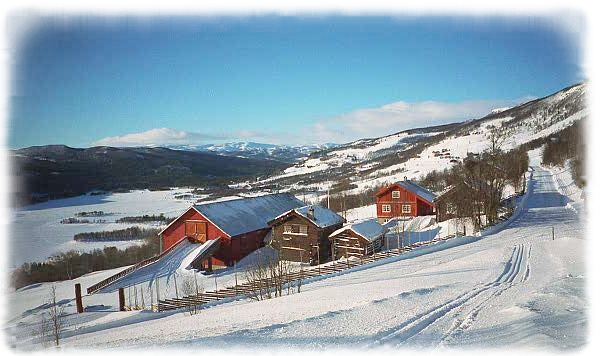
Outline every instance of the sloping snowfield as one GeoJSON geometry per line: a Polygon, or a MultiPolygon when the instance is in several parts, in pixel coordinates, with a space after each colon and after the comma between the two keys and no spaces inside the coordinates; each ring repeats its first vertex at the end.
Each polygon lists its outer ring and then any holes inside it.
{"type": "MultiPolygon", "coordinates": [[[[182,312],[160,313],[138,312],[92,312],[70,316],[72,322],[79,318],[77,327],[71,327],[62,341],[63,348],[72,349],[193,347],[199,349],[224,347],[259,351],[285,349],[378,351],[397,347],[458,348],[505,348],[523,351],[571,350],[584,346],[588,340],[587,301],[585,294],[586,274],[584,257],[586,248],[584,225],[576,211],[567,207],[571,200],[560,193],[552,173],[536,165],[530,183],[530,189],[517,216],[502,230],[462,245],[387,263],[381,263],[303,285],[302,292],[264,301],[239,300],[210,307],[193,316],[182,312]]],[[[31,345],[32,335],[24,335],[25,326],[15,320],[7,325],[11,343],[22,349],[37,349],[39,345],[31,345]]]]}

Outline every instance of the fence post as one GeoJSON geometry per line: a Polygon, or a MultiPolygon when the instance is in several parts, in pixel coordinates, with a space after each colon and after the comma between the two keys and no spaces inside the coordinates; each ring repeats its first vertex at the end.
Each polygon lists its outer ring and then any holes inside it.
{"type": "Polygon", "coordinates": [[[552,240],[554,240],[555,239],[554,228],[552,225],[552,240]]]}
{"type": "Polygon", "coordinates": [[[81,291],[81,285],[82,284],[78,283],[76,284],[75,285],[75,295],[76,299],[77,311],[79,313],[83,313],[83,309],[81,291]]]}
{"type": "Polygon", "coordinates": [[[125,311],[125,295],[123,287],[118,289],[119,305],[119,311],[125,311]]]}

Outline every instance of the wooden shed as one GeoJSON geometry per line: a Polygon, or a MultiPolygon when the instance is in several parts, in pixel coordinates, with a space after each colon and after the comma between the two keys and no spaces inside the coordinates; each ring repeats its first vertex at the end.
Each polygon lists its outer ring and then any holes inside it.
{"type": "Polygon", "coordinates": [[[208,262],[215,265],[230,266],[253,251],[264,246],[264,239],[270,230],[268,222],[283,213],[295,208],[303,206],[305,204],[290,194],[275,194],[203,204],[197,204],[192,206],[180,216],[172,221],[168,226],[159,233],[161,245],[161,252],[167,249],[185,237],[187,237],[200,243],[220,237],[220,246],[208,262]]]}
{"type": "Polygon", "coordinates": [[[380,224],[376,219],[370,219],[347,225],[340,229],[333,232],[329,237],[332,247],[332,253],[335,259],[354,256],[359,257],[372,254],[381,251],[384,246],[386,228],[380,224]]]}
{"type": "Polygon", "coordinates": [[[383,188],[376,192],[377,204],[377,215],[379,223],[383,224],[394,218],[403,217],[412,217],[430,215],[434,215],[436,210],[435,201],[436,195],[425,188],[405,178],[405,180],[394,183],[383,188]]]}
{"type": "Polygon", "coordinates": [[[292,209],[286,212],[269,222],[269,225],[272,227],[270,245],[274,248],[279,251],[281,259],[285,260],[315,264],[324,262],[328,260],[330,256],[330,245],[328,237],[334,231],[342,227],[345,219],[333,211],[319,205],[310,205],[292,209]]]}

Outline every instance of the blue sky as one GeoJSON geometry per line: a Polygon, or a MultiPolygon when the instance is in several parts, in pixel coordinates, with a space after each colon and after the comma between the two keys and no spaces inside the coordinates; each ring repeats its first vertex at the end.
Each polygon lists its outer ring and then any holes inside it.
{"type": "Polygon", "coordinates": [[[435,16],[407,17],[281,16],[235,17],[86,17],[65,16],[37,19],[29,35],[13,42],[12,86],[10,90],[8,144],[10,148],[49,144],[66,144],[77,148],[96,145],[195,144],[237,141],[301,144],[332,142],[341,143],[364,137],[380,136],[406,129],[477,118],[497,107],[510,106],[532,98],[544,96],[585,79],[580,65],[582,52],[578,31],[584,27],[581,18],[564,28],[556,18],[528,17],[447,17],[435,16]]]}

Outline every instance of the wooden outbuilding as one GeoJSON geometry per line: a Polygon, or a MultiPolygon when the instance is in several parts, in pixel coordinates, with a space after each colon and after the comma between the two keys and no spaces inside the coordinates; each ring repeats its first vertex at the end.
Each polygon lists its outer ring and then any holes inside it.
{"type": "Polygon", "coordinates": [[[345,258],[354,256],[359,257],[372,254],[381,251],[384,246],[386,228],[380,224],[376,219],[369,219],[363,221],[350,224],[343,227],[333,232],[329,237],[332,247],[332,253],[334,259],[345,258]]]}
{"type": "Polygon", "coordinates": [[[271,229],[268,222],[281,214],[304,205],[304,203],[290,194],[284,193],[237,199],[204,204],[197,204],[192,206],[159,233],[161,246],[161,252],[169,248],[185,237],[200,243],[220,237],[220,247],[206,263],[212,265],[230,266],[253,251],[264,246],[264,239],[271,229]]]}
{"type": "Polygon", "coordinates": [[[435,214],[436,210],[435,200],[436,195],[425,188],[412,181],[405,178],[404,181],[400,181],[387,186],[376,192],[377,206],[377,216],[380,224],[384,224],[394,218],[423,216],[435,214]]]}
{"type": "Polygon", "coordinates": [[[583,208],[584,212],[588,215],[590,214],[594,214],[594,203],[596,199],[596,193],[595,195],[596,186],[594,185],[595,186],[590,185],[590,186],[585,187],[581,193],[581,199],[583,199],[583,208]]]}
{"type": "Polygon", "coordinates": [[[308,205],[287,211],[268,223],[272,228],[270,240],[270,245],[274,248],[279,251],[280,259],[299,262],[306,262],[312,264],[322,263],[328,260],[330,256],[330,243],[328,237],[334,231],[342,227],[345,219],[333,211],[319,205],[308,205]]]}

